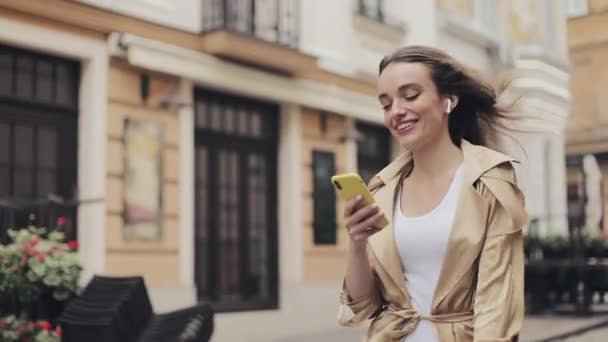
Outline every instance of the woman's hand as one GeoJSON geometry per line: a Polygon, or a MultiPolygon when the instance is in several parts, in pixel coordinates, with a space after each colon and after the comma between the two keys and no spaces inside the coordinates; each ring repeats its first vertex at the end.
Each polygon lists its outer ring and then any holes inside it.
{"type": "Polygon", "coordinates": [[[344,210],[345,224],[350,236],[352,252],[365,252],[367,247],[367,242],[369,237],[379,231],[375,226],[378,221],[382,218],[383,213],[377,205],[378,204],[363,205],[361,196],[357,196],[347,202],[344,210]]]}

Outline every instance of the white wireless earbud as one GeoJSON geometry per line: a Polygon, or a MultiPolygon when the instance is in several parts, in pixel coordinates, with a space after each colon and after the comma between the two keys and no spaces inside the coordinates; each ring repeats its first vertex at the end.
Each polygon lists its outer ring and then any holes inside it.
{"type": "Polygon", "coordinates": [[[448,103],[446,113],[450,113],[452,108],[452,104],[451,99],[448,98],[447,102],[448,100],[448,103]]]}

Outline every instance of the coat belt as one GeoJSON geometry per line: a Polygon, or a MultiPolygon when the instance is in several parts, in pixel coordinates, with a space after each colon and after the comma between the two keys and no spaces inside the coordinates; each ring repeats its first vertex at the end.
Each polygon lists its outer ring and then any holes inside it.
{"type": "Polygon", "coordinates": [[[417,326],[421,320],[426,320],[438,323],[454,323],[473,320],[473,311],[468,312],[428,315],[422,315],[415,311],[410,309],[400,310],[390,306],[387,309],[388,313],[399,317],[403,325],[398,329],[391,332],[392,338],[401,339],[410,334],[417,326]]]}

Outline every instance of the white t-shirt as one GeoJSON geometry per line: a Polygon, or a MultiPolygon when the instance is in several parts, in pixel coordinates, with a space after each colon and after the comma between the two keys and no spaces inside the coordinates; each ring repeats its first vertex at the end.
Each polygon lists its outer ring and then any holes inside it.
{"type": "MultiPolygon", "coordinates": [[[[463,166],[461,165],[458,169],[447,192],[438,206],[428,213],[417,217],[406,217],[401,210],[400,195],[396,201],[394,213],[395,240],[405,271],[405,276],[408,290],[411,296],[413,309],[422,315],[429,315],[431,310],[433,297],[443,263],[448,241],[452,228],[458,200],[464,178],[463,166]]],[[[417,327],[404,341],[409,342],[439,342],[436,329],[431,321],[421,320],[417,327]]]]}

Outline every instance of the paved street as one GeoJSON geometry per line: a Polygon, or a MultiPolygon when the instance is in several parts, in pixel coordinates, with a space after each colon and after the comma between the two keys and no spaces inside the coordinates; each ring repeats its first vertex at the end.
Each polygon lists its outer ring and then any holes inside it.
{"type": "MultiPolygon", "coordinates": [[[[553,316],[538,316],[528,317],[525,322],[521,338],[521,342],[528,342],[541,341],[545,339],[574,331],[586,327],[603,322],[608,320],[608,315],[601,315],[593,317],[575,317],[553,316]]],[[[578,342],[595,341],[593,338],[606,333],[605,329],[594,331],[578,337],[565,340],[578,342]]],[[[608,338],[605,334],[602,342],[608,341],[608,338]]]]}
{"type": "MultiPolygon", "coordinates": [[[[336,312],[338,306],[337,297],[338,291],[335,286],[319,285],[314,286],[308,285],[294,288],[283,293],[282,301],[284,309],[276,311],[272,310],[261,312],[254,317],[245,313],[217,314],[216,319],[216,324],[212,342],[230,342],[241,340],[243,331],[247,331],[247,342],[360,342],[365,330],[365,327],[355,328],[348,328],[339,326],[336,321],[336,312]]],[[[531,342],[542,341],[548,338],[568,333],[603,322],[608,321],[608,314],[604,314],[593,317],[578,317],[558,315],[528,316],[525,321],[520,341],[525,342],[531,342]]],[[[602,329],[565,340],[569,342],[608,342],[608,329],[602,329]]]]}
{"type": "MultiPolygon", "coordinates": [[[[520,341],[527,342],[541,341],[547,338],[579,329],[583,327],[591,325],[608,320],[608,316],[605,315],[597,317],[588,317],[582,318],[550,316],[537,316],[527,318],[524,327],[520,341]]],[[[323,333],[318,332],[314,334],[297,336],[276,340],[276,342],[357,342],[361,341],[362,329],[337,328],[323,333]]],[[[582,335],[562,340],[568,342],[604,342],[608,341],[608,327],[589,332],[582,335]]]]}

